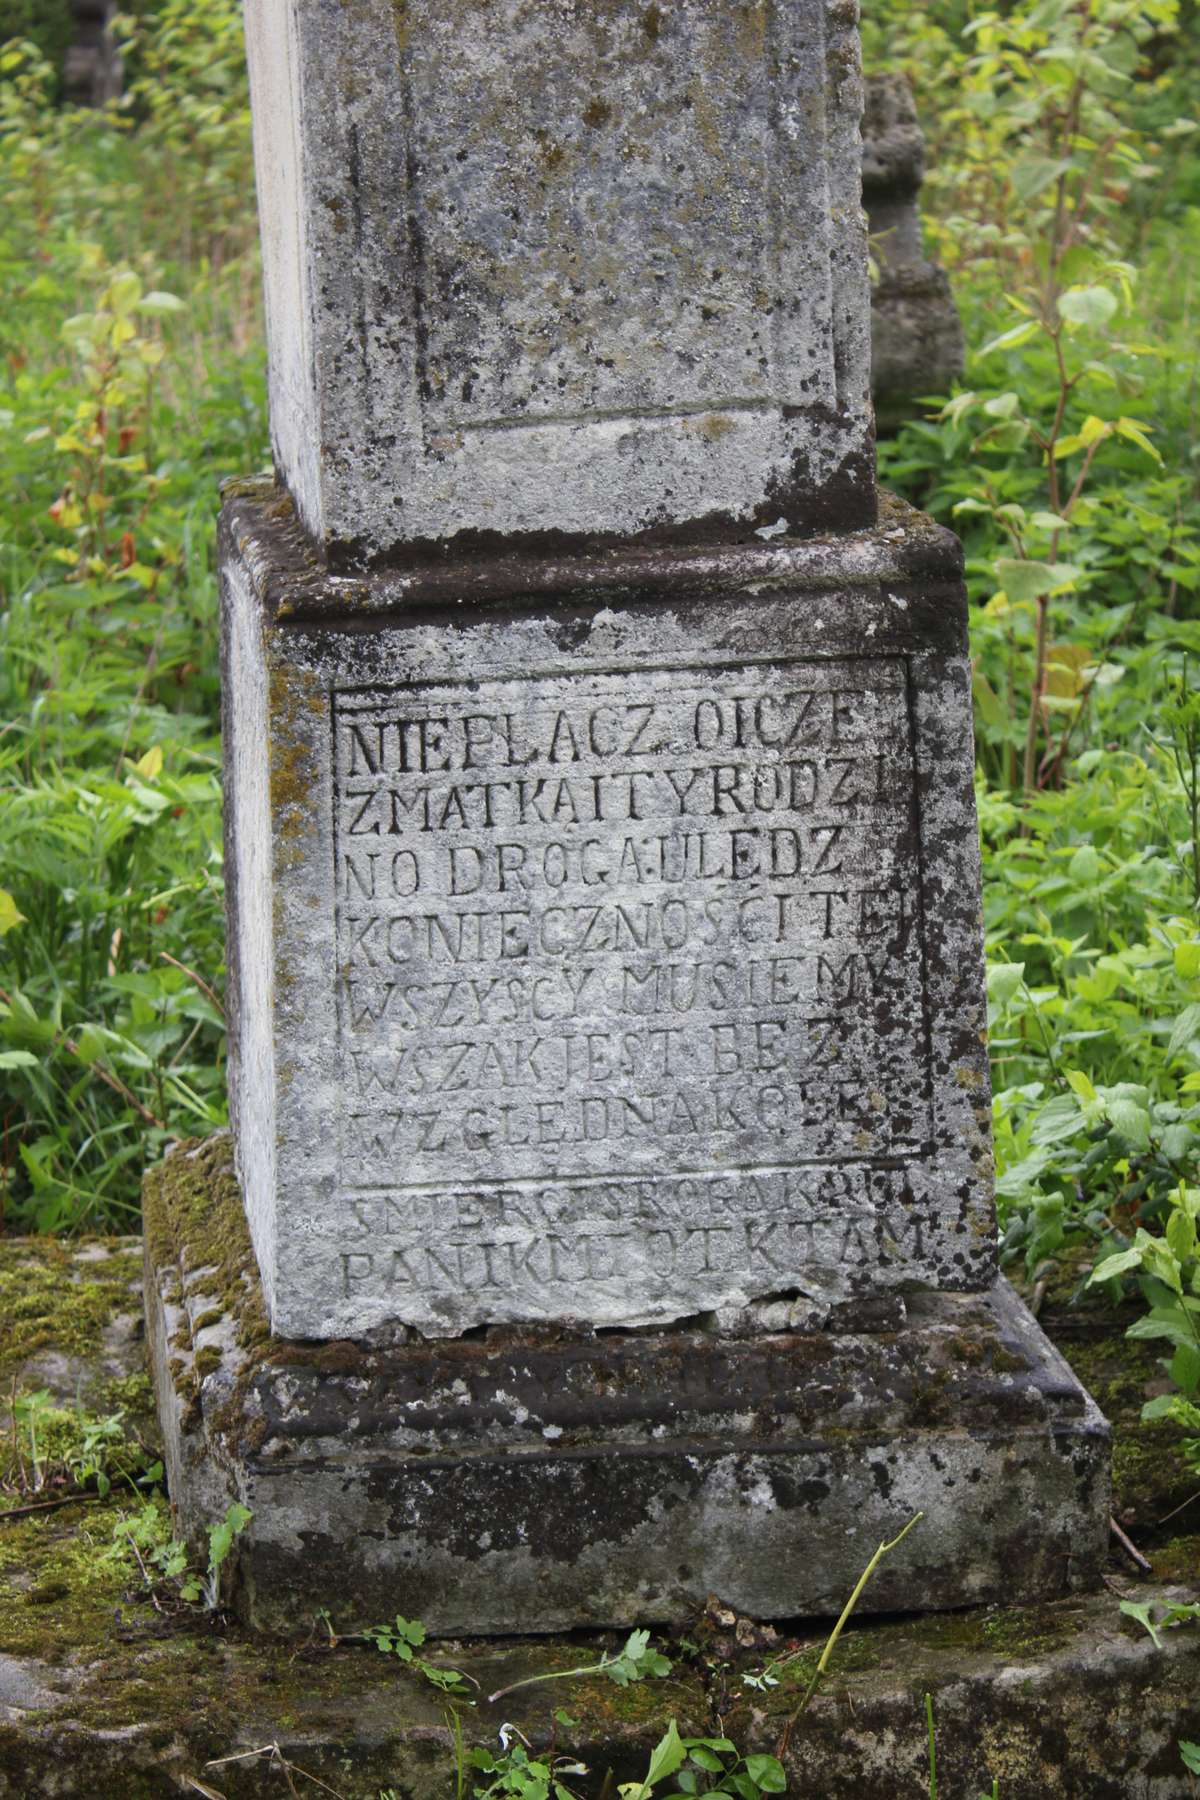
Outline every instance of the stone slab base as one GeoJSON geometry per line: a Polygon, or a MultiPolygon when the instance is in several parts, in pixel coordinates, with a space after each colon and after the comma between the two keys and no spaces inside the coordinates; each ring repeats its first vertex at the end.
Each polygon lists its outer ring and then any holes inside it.
{"type": "Polygon", "coordinates": [[[353,1619],[403,1612],[443,1636],[686,1620],[715,1592],[737,1612],[756,1619],[836,1614],[875,1546],[919,1510],[925,1519],[873,1580],[864,1604],[888,1612],[1045,1599],[1094,1586],[1102,1566],[1109,1510],[1109,1432],[1102,1416],[1007,1284],[982,1295],[919,1296],[877,1319],[831,1321],[829,1330],[734,1336],[703,1328],[591,1334],[494,1328],[454,1342],[288,1343],[269,1334],[226,1138],[179,1150],[149,1178],[145,1197],[147,1328],[171,1493],[183,1531],[195,1541],[235,1498],[254,1514],[238,1545],[237,1602],[246,1621],[274,1632],[302,1627],[333,1596],[353,1619]]]}
{"type": "MultiPolygon", "coordinates": [[[[595,1661],[617,1638],[440,1644],[434,1654],[478,1683],[471,1703],[451,1701],[369,1645],[339,1644],[306,1633],[286,1642],[250,1636],[186,1609],[157,1612],[129,1574],[101,1561],[120,1499],[108,1502],[58,1511],[36,1531],[25,1521],[0,1568],[0,1795],[6,1800],[149,1800],[196,1793],[236,1800],[325,1792],[340,1800],[375,1800],[385,1790],[416,1800],[446,1800],[457,1792],[454,1714],[466,1745],[495,1746],[501,1722],[512,1721],[539,1752],[553,1744],[589,1766],[570,1786],[587,1800],[598,1800],[644,1775],[651,1750],[674,1717],[683,1735],[727,1734],[744,1753],[783,1751],[790,1796],[828,1800],[891,1800],[928,1792],[923,1695],[933,1695],[940,1793],[950,1800],[975,1800],[997,1780],[1003,1800],[1186,1800],[1193,1792],[1176,1740],[1200,1738],[1200,1631],[1168,1631],[1160,1651],[1118,1611],[1118,1594],[1107,1591],[1030,1608],[984,1609],[853,1628],[838,1642],[828,1679],[803,1717],[788,1725],[825,1633],[813,1630],[770,1646],[745,1644],[747,1632],[706,1615],[688,1628],[698,1654],[661,1642],[674,1664],[670,1677],[620,1691],[602,1677],[530,1687],[489,1705],[486,1696],[530,1675],[595,1661]],[[741,1681],[775,1655],[799,1654],[765,1695],[741,1681]],[[571,1729],[555,1724],[556,1707],[571,1715],[571,1729]]],[[[1124,1580],[1122,1590],[1152,1604],[1195,1592],[1124,1580]]],[[[337,1595],[325,1596],[340,1627],[337,1595]]]]}
{"type": "MultiPolygon", "coordinates": [[[[897,1621],[854,1619],[837,1646],[828,1682],[787,1738],[788,1794],[832,1800],[888,1800],[928,1792],[922,1696],[933,1694],[940,1792],[950,1800],[974,1800],[997,1780],[1003,1800],[1191,1800],[1176,1740],[1200,1741],[1200,1631],[1167,1631],[1160,1651],[1119,1609],[1120,1599],[1195,1598],[1200,1570],[1193,1492],[1173,1428],[1139,1421],[1147,1383],[1156,1379],[1158,1346],[1122,1337],[1141,1307],[1113,1312],[1092,1289],[1081,1307],[1067,1304],[1079,1273],[1065,1267],[1047,1298],[1042,1320],[1114,1419],[1114,1510],[1154,1566],[1145,1582],[1118,1551],[1101,1592],[1028,1607],[978,1608],[897,1621]]],[[[108,1498],[10,1519],[0,1529],[0,1794],[7,1800],[146,1800],[199,1792],[246,1800],[312,1792],[314,1776],[339,1800],[374,1800],[389,1787],[410,1800],[444,1800],[458,1790],[447,1704],[426,1682],[364,1644],[330,1643],[327,1631],[266,1638],[172,1601],[169,1585],[155,1606],[134,1565],[111,1558],[113,1526],[131,1498],[115,1490],[108,1498]]],[[[594,1661],[616,1636],[439,1644],[432,1653],[481,1683],[472,1705],[454,1701],[466,1744],[494,1744],[501,1721],[513,1720],[540,1751],[551,1743],[558,1706],[579,1723],[556,1737],[591,1769],[570,1784],[591,1800],[645,1774],[648,1752],[674,1716],[685,1735],[723,1729],[747,1752],[775,1750],[829,1627],[815,1623],[776,1642],[707,1611],[685,1633],[699,1652],[657,1640],[675,1665],[670,1678],[619,1691],[602,1678],[526,1688],[488,1707],[482,1697],[529,1674],[594,1661]],[[746,1688],[740,1677],[799,1649],[803,1656],[768,1693],[746,1688]]],[[[44,1238],[0,1240],[0,1375],[8,1389],[47,1388],[69,1409],[80,1392],[93,1412],[133,1406],[140,1435],[153,1441],[137,1395],[141,1301],[128,1290],[140,1243],[117,1239],[66,1248],[44,1238]]],[[[357,1624],[331,1590],[322,1600],[339,1634],[357,1624]]],[[[0,1416],[0,1445],[12,1427],[0,1416]]]]}

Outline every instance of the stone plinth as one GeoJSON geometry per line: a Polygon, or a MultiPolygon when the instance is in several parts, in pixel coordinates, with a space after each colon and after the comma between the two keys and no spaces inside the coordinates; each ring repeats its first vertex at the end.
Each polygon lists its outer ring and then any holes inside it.
{"type": "MultiPolygon", "coordinates": [[[[667,1639],[673,1674],[621,1691],[602,1676],[528,1686],[488,1705],[487,1696],[531,1675],[593,1663],[621,1641],[613,1633],[433,1644],[429,1656],[470,1676],[472,1701],[448,1700],[416,1673],[351,1636],[384,1618],[383,1593],[357,1613],[330,1584],[319,1596],[339,1643],[307,1618],[292,1639],[263,1635],[151,1594],[134,1562],[114,1555],[114,1533],[131,1500],[118,1482],[110,1494],[5,1521],[0,1569],[0,1794],[11,1800],[54,1794],[58,1800],[170,1800],[200,1784],[233,1800],[272,1800],[287,1789],[283,1757],[299,1794],[321,1779],[343,1800],[376,1800],[381,1788],[437,1800],[456,1791],[455,1736],[494,1748],[502,1721],[517,1724],[538,1754],[551,1745],[590,1766],[590,1792],[640,1779],[672,1716],[684,1735],[711,1733],[714,1711],[742,1752],[776,1752],[830,1630],[823,1620],[783,1626],[774,1641],[719,1600],[687,1626],[698,1655],[667,1639]],[[741,1682],[776,1657],[795,1657],[767,1693],[741,1682]],[[575,1722],[567,1731],[553,1716],[561,1707],[575,1722]]],[[[1168,1629],[1158,1650],[1118,1603],[1194,1601],[1200,1546],[1186,1503],[1195,1490],[1168,1426],[1141,1422],[1146,1385],[1158,1375],[1158,1345],[1123,1337],[1141,1303],[1114,1310],[1095,1290],[1068,1306],[1078,1271],[1064,1264],[1041,1316],[1047,1333],[1112,1406],[1116,1473],[1112,1509],[1154,1567],[1145,1579],[1116,1547],[1102,1589],[1056,1601],[882,1619],[857,1613],[836,1647],[827,1679],[787,1736],[788,1792],[830,1800],[894,1800],[929,1783],[923,1695],[933,1694],[940,1792],[958,1797],[991,1791],[1094,1800],[1184,1800],[1190,1791],[1177,1740],[1200,1741],[1200,1632],[1168,1629]]],[[[0,1375],[29,1388],[51,1387],[59,1404],[105,1414],[132,1402],[129,1351],[141,1338],[140,1296],[128,1285],[142,1254],[135,1240],[99,1240],[69,1249],[42,1237],[0,1241],[0,1375]]],[[[170,1185],[183,1212],[213,1182],[236,1208],[236,1193],[211,1151],[172,1159],[170,1185]]],[[[217,1227],[193,1245],[222,1294],[235,1291],[247,1240],[217,1227]]],[[[126,1430],[153,1444],[153,1427],[126,1417],[126,1430]]],[[[216,1329],[194,1315],[201,1344],[216,1329]]],[[[207,1357],[192,1378],[214,1374],[207,1357]]]]}
{"type": "Polygon", "coordinates": [[[272,425],[277,464],[312,538],[342,560],[621,539],[735,539],[783,519],[792,531],[861,526],[874,516],[866,235],[859,194],[860,77],[855,7],[842,0],[675,0],[671,6],[559,0],[251,0],[247,23],[266,280],[272,425]]]}
{"type": "Polygon", "coordinates": [[[195,1540],[235,1497],[254,1514],[238,1544],[239,1605],[249,1622],[272,1631],[302,1627],[333,1596],[343,1617],[419,1616],[438,1635],[687,1621],[714,1592],[739,1613],[770,1618],[837,1613],[875,1546],[920,1509],[926,1518],[875,1576],[860,1609],[879,1612],[1051,1598],[1094,1585],[1103,1566],[1109,1508],[1107,1424],[1006,1283],[976,1295],[926,1294],[886,1307],[846,1306],[820,1330],[733,1332],[711,1320],[651,1333],[494,1328],[465,1340],[301,1343],[270,1335],[226,1139],[173,1154],[146,1185],[147,1325],[171,1493],[183,1531],[195,1540]]]}
{"type": "Polygon", "coordinates": [[[273,1329],[289,1337],[330,1339],[397,1323],[437,1337],[498,1323],[641,1327],[712,1312],[722,1325],[822,1322],[834,1306],[920,1289],[973,1290],[991,1283],[995,1260],[965,605],[955,540],[899,507],[872,533],[710,552],[644,552],[551,564],[508,559],[427,577],[332,578],[313,559],[285,498],[251,490],[228,501],[223,529],[232,1107],[246,1206],[273,1329]]]}

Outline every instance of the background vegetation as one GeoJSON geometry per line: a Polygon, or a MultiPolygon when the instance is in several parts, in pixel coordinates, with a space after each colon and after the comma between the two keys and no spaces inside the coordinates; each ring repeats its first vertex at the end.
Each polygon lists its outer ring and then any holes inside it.
{"type": "MultiPolygon", "coordinates": [[[[960,0],[865,0],[867,58],[910,71],[930,144],[927,234],[952,274],[971,349],[965,382],[882,451],[884,479],[964,536],[971,593],[1000,1199],[1006,1251],[1030,1264],[1082,1245],[1087,1260],[1172,1233],[1180,1297],[1194,1296],[1200,1085],[1200,496],[1196,273],[1200,266],[1200,139],[1190,110],[1200,50],[1196,9],[1177,0],[1020,0],[994,11],[960,0]]],[[[236,0],[167,0],[125,23],[132,88],[106,115],[57,110],[54,71],[28,43],[0,50],[0,169],[9,202],[0,219],[0,584],[0,857],[0,1201],[10,1229],[64,1231],[136,1227],[139,1175],[170,1138],[223,1120],[222,934],[213,529],[218,477],[263,467],[267,444],[247,101],[236,0]]],[[[1162,1309],[1174,1277],[1139,1253],[1148,1298],[1162,1309]]],[[[1193,1335],[1199,1300],[1172,1329],[1193,1335]]]]}
{"type": "Polygon", "coordinates": [[[5,474],[0,516],[0,854],[8,900],[0,898],[0,1198],[10,1228],[60,1230],[137,1228],[139,1175],[171,1136],[206,1130],[224,1119],[218,686],[212,537],[218,476],[263,466],[266,430],[252,172],[239,6],[232,0],[165,0],[152,19],[125,24],[133,82],[123,102],[104,115],[53,107],[55,73],[31,44],[0,50],[0,182],[9,199],[0,222],[0,458],[5,474]]]}

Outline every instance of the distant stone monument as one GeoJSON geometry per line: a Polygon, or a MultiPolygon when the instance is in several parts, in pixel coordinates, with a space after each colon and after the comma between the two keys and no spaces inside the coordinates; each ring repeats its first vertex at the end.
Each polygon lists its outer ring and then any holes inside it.
{"type": "Polygon", "coordinates": [[[119,9],[116,0],[72,0],[73,33],[64,58],[63,84],[65,99],[76,104],[100,107],[120,95],[123,71],[122,58],[114,38],[113,25],[119,9]]]}
{"type": "Polygon", "coordinates": [[[682,1619],[711,1593],[758,1617],[835,1610],[880,1536],[926,1512],[868,1596],[887,1609],[1057,1594],[1095,1579],[1107,1534],[1105,1422],[996,1272],[965,605],[956,540],[875,490],[858,124],[862,101],[855,10],[843,0],[588,5],[537,0],[250,0],[248,13],[278,482],[230,487],[222,518],[234,1179],[221,1144],[178,1153],[147,1184],[147,1310],[173,1500],[190,1533],[236,1496],[255,1516],[239,1541],[241,1605],[257,1624],[287,1627],[326,1603],[352,1615],[400,1610],[442,1633],[682,1619]]]}
{"type": "Polygon", "coordinates": [[[964,370],[964,344],[962,328],[945,269],[925,256],[918,199],[925,172],[925,144],[908,80],[897,74],[877,74],[866,80],[862,162],[864,203],[867,210],[875,271],[871,304],[872,388],[878,431],[892,431],[921,411],[921,399],[946,392],[964,370]]]}

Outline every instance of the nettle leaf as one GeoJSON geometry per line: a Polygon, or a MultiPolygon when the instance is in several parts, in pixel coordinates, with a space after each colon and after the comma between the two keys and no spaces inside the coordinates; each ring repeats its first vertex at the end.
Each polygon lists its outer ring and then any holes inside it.
{"type": "Polygon", "coordinates": [[[1073,853],[1068,866],[1068,874],[1071,880],[1082,885],[1089,885],[1100,879],[1103,871],[1103,865],[1099,854],[1092,845],[1083,845],[1073,853]]]}
{"type": "Polygon", "coordinates": [[[1139,446],[1161,465],[1163,461],[1162,456],[1147,434],[1151,427],[1138,420],[1123,417],[1117,420],[1114,429],[1117,434],[1139,446]]]}
{"type": "Polygon", "coordinates": [[[1162,1154],[1170,1161],[1177,1164],[1186,1161],[1192,1154],[1196,1134],[1189,1124],[1182,1122],[1177,1122],[1168,1126],[1162,1134],[1161,1141],[1162,1154]]]}
{"type": "Polygon", "coordinates": [[[154,290],[141,297],[136,310],[149,315],[160,315],[185,311],[185,302],[173,293],[161,290],[154,290]]]}
{"type": "Polygon", "coordinates": [[[141,295],[142,290],[140,279],[134,271],[124,270],[115,275],[109,286],[106,297],[112,312],[121,318],[133,309],[141,295]]]}
{"type": "MultiPolygon", "coordinates": [[[[1138,1341],[1167,1341],[1177,1349],[1186,1346],[1195,1340],[1186,1322],[1183,1308],[1156,1308],[1148,1315],[1136,1321],[1129,1328],[1125,1336],[1138,1341]]],[[[1155,1397],[1143,1406],[1142,1417],[1147,1420],[1162,1417],[1173,1416],[1179,1400],[1178,1395],[1168,1394],[1155,1397]]]]}
{"type": "Polygon", "coordinates": [[[1044,191],[1072,167],[1070,158],[1050,157],[1033,152],[1015,159],[1010,171],[1010,177],[1014,191],[1022,201],[1029,201],[1044,191]]]}
{"type": "Polygon", "coordinates": [[[1118,310],[1119,302],[1116,295],[1103,286],[1073,287],[1058,297],[1057,309],[1061,317],[1068,323],[1086,327],[1101,327],[1108,323],[1118,310]]]}
{"type": "Polygon", "coordinates": [[[1008,725],[1008,709],[982,671],[975,669],[972,678],[973,698],[976,712],[986,725],[996,730],[1003,730],[1008,725]]]}
{"type": "Polygon", "coordinates": [[[1101,1283],[1118,1277],[1140,1266],[1142,1260],[1140,1251],[1134,1247],[1124,1251],[1116,1253],[1102,1260],[1089,1275],[1087,1285],[1101,1283]]]}
{"type": "Polygon", "coordinates": [[[1037,320],[1027,320],[1010,328],[984,345],[979,353],[981,357],[1001,350],[1018,348],[1037,336],[1043,328],[1037,320]]]}
{"type": "Polygon", "coordinates": [[[1082,449],[1089,449],[1095,444],[1112,435],[1115,426],[1095,415],[1088,415],[1078,432],[1060,437],[1055,443],[1053,452],[1054,460],[1059,460],[1082,449]]]}
{"type": "Polygon", "coordinates": [[[1195,1254],[1197,1242],[1196,1222],[1184,1209],[1174,1208],[1168,1218],[1165,1230],[1166,1241],[1171,1251],[1180,1263],[1185,1262],[1195,1254]]]}
{"type": "Polygon", "coordinates": [[[1200,975],[1200,940],[1192,940],[1174,945],[1173,957],[1175,973],[1185,979],[1193,979],[1200,975]]]}
{"type": "Polygon", "coordinates": [[[1072,1089],[1082,1102],[1089,1105],[1097,1103],[1097,1095],[1096,1090],[1091,1080],[1084,1071],[1077,1070],[1070,1070],[1065,1072],[1065,1078],[1072,1089]]]}
{"type": "Polygon", "coordinates": [[[20,924],[26,922],[26,916],[19,911],[11,894],[0,888],[0,938],[20,924]]]}
{"type": "Polygon", "coordinates": [[[994,566],[997,580],[1013,604],[1033,601],[1042,596],[1053,595],[1069,591],[1084,572],[1080,566],[1064,562],[1050,563],[1029,559],[1001,558],[996,559],[994,566]]]}
{"type": "Polygon", "coordinates": [[[1025,963],[996,963],[989,966],[987,972],[987,988],[988,998],[1000,1007],[1006,1005],[1018,991],[1024,979],[1025,963]]]}

